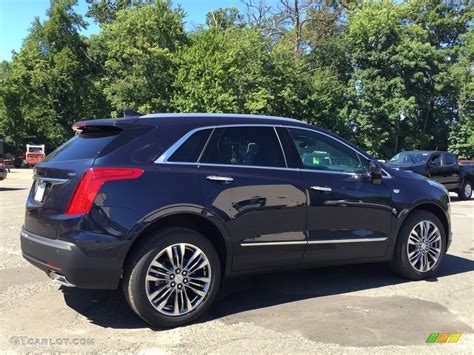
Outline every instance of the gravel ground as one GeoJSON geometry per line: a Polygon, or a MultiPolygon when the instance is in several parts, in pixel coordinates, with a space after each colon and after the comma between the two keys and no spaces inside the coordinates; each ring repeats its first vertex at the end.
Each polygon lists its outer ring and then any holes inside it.
{"type": "Polygon", "coordinates": [[[474,348],[473,321],[474,287],[474,200],[462,202],[452,196],[452,216],[454,239],[438,279],[411,283],[394,275],[382,264],[346,266],[287,272],[233,279],[226,282],[216,303],[207,317],[196,324],[172,330],[152,330],[130,311],[119,291],[96,291],[61,288],[50,282],[44,273],[31,266],[21,256],[19,235],[24,216],[24,204],[31,182],[31,170],[18,170],[11,171],[6,180],[0,182],[0,250],[3,256],[0,263],[0,351],[11,353],[46,352],[201,353],[388,353],[441,352],[471,353],[474,348]],[[425,340],[431,332],[463,333],[457,344],[426,344],[425,340]]]}

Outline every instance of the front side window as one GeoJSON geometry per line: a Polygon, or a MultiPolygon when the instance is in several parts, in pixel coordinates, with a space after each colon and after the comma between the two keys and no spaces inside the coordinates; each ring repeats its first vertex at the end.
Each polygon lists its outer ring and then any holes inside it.
{"type": "Polygon", "coordinates": [[[358,155],[355,151],[343,144],[332,138],[313,131],[290,128],[288,130],[292,138],[304,169],[334,172],[357,173],[365,173],[364,167],[358,155]]]}
{"type": "Polygon", "coordinates": [[[286,165],[281,147],[273,127],[265,127],[244,126],[240,127],[232,127],[224,128],[219,138],[215,140],[212,139],[206,150],[200,162],[205,163],[228,165],[271,167],[285,167],[286,165]]]}
{"type": "Polygon", "coordinates": [[[431,165],[440,166],[441,164],[441,155],[438,153],[435,154],[434,153],[430,159],[430,163],[431,165]]]}

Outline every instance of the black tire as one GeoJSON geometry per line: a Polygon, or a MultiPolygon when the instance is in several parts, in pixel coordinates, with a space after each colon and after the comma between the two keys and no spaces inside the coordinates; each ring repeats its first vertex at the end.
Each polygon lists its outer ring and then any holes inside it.
{"type": "Polygon", "coordinates": [[[167,228],[149,236],[145,242],[141,244],[131,256],[128,261],[125,270],[122,285],[126,300],[134,312],[145,321],[154,326],[161,328],[168,328],[180,326],[187,324],[195,320],[204,314],[211,305],[215,298],[220,285],[221,277],[221,266],[218,254],[209,240],[200,234],[192,230],[181,228],[167,228]],[[161,313],[152,305],[147,296],[145,278],[149,267],[151,263],[160,252],[172,245],[178,243],[187,243],[200,249],[208,259],[211,270],[210,284],[207,293],[204,297],[199,305],[187,314],[175,316],[166,315],[161,313]]]}
{"type": "Polygon", "coordinates": [[[468,200],[471,198],[472,194],[472,184],[470,181],[466,180],[465,180],[461,188],[458,192],[458,196],[460,200],[468,200]]]}
{"type": "Polygon", "coordinates": [[[446,241],[447,243],[446,233],[443,225],[437,216],[428,211],[416,211],[406,218],[406,220],[401,228],[396,242],[393,259],[390,264],[391,269],[402,276],[412,280],[420,280],[434,277],[437,273],[443,261],[446,250],[446,241]],[[441,253],[437,262],[433,268],[426,272],[421,272],[414,268],[409,261],[407,247],[409,236],[412,230],[418,223],[424,221],[429,221],[436,225],[441,235],[441,253]]]}

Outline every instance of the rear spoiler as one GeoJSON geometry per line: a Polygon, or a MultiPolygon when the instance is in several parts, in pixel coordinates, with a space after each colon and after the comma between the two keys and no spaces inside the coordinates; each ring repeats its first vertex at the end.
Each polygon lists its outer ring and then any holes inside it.
{"type": "Polygon", "coordinates": [[[129,117],[113,119],[103,119],[80,121],[77,122],[72,125],[72,129],[76,132],[82,132],[87,129],[95,129],[99,130],[104,129],[104,130],[108,129],[112,129],[117,128],[115,129],[123,130],[128,128],[134,125],[134,124],[139,118],[135,116],[133,117],[129,117]]]}

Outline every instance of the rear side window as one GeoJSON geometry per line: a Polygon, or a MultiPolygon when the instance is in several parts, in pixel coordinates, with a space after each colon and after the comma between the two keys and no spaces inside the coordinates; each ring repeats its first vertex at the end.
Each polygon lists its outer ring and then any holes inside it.
{"type": "Polygon", "coordinates": [[[204,129],[196,132],[183,143],[171,156],[167,161],[174,162],[197,162],[198,159],[213,129],[204,129]]]}
{"type": "Polygon", "coordinates": [[[112,142],[121,131],[120,129],[111,129],[113,130],[101,131],[95,131],[87,132],[87,131],[75,136],[62,145],[47,157],[46,161],[62,161],[86,159],[92,159],[97,157],[101,150],[105,148],[108,144],[112,142]]]}
{"type": "Polygon", "coordinates": [[[255,127],[233,127],[224,129],[218,140],[212,139],[203,156],[200,162],[207,163],[229,165],[251,166],[272,167],[284,167],[286,166],[281,147],[273,127],[255,127]]]}

